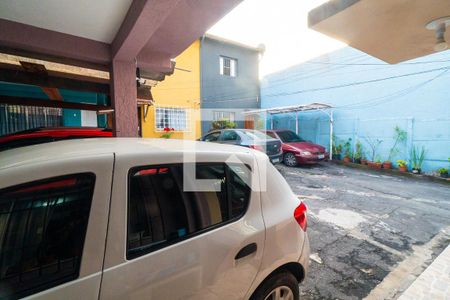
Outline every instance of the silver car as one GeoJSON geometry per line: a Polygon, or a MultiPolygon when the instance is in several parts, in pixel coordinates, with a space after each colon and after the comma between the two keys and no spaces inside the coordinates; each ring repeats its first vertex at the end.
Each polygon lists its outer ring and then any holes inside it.
{"type": "Polygon", "coordinates": [[[220,130],[215,130],[208,132],[205,136],[201,138],[202,141],[213,142],[225,144],[236,145],[247,147],[266,153],[269,157],[272,163],[278,163],[282,161],[282,152],[280,140],[271,137],[257,130],[243,129],[224,129],[220,130]]]}

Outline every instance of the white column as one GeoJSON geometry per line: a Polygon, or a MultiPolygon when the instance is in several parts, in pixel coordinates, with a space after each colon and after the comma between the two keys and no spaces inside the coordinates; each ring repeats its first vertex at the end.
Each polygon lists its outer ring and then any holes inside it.
{"type": "Polygon", "coordinates": [[[298,126],[299,128],[298,123],[298,112],[296,112],[296,132],[297,136],[299,133],[299,129],[298,126]]]}
{"type": "Polygon", "coordinates": [[[330,139],[329,156],[329,160],[332,160],[332,156],[333,140],[333,125],[334,121],[333,117],[333,113],[334,112],[330,111],[330,139]]]}

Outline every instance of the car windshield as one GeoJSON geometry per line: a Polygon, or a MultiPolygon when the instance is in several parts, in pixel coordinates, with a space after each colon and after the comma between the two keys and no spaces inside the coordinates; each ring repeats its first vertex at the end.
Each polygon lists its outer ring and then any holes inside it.
{"type": "Polygon", "coordinates": [[[249,137],[254,140],[257,139],[273,139],[273,138],[261,132],[254,130],[256,131],[242,131],[243,133],[249,137]]]}
{"type": "Polygon", "coordinates": [[[295,133],[291,131],[281,131],[276,133],[278,134],[278,135],[282,141],[282,142],[286,143],[293,142],[306,142],[295,133]]]}

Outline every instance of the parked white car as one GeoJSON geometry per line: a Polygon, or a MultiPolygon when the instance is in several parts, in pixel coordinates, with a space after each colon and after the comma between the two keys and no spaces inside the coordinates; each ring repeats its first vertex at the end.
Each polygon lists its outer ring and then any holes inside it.
{"type": "Polygon", "coordinates": [[[306,229],[306,207],[292,192],[285,180],[272,165],[265,154],[248,148],[201,142],[153,139],[109,139],[71,140],[12,149],[0,153],[0,298],[63,299],[299,299],[298,284],[304,279],[308,269],[309,245],[306,229]],[[183,176],[189,165],[195,173],[196,178],[214,190],[192,184],[193,176],[183,176]],[[263,170],[267,170],[267,181],[263,175],[263,170]]]}

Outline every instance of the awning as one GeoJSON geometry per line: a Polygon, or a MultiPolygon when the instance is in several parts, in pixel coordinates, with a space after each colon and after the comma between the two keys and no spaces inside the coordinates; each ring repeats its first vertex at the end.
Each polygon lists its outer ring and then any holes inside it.
{"type": "Polygon", "coordinates": [[[327,104],[319,103],[310,103],[312,104],[307,104],[290,106],[286,106],[273,108],[254,110],[244,112],[244,114],[248,115],[264,113],[275,114],[306,111],[317,110],[322,110],[332,108],[332,106],[327,104]]]}
{"type": "MultiPolygon", "coordinates": [[[[308,19],[309,27],[313,29],[345,43],[370,55],[392,64],[416,58],[434,53],[434,48],[439,40],[434,26],[426,26],[431,22],[450,15],[450,0],[434,0],[430,1],[422,0],[397,1],[389,0],[331,0],[310,11],[308,19]]],[[[450,40],[450,27],[444,34],[444,38],[448,43],[450,40]]]]}
{"type": "MultiPolygon", "coordinates": [[[[325,111],[328,109],[334,108],[330,105],[321,103],[312,103],[310,104],[306,104],[290,106],[277,107],[273,108],[263,109],[248,111],[244,112],[245,115],[258,115],[262,113],[270,114],[270,115],[286,113],[296,113],[295,118],[296,123],[295,125],[297,135],[299,132],[299,127],[298,112],[312,111],[314,110],[321,111],[327,115],[329,119],[330,126],[329,153],[329,159],[332,160],[332,153],[331,149],[333,148],[333,122],[334,124],[333,115],[333,111],[325,111]]],[[[274,129],[273,118],[270,118],[270,129],[274,129]]]]}

